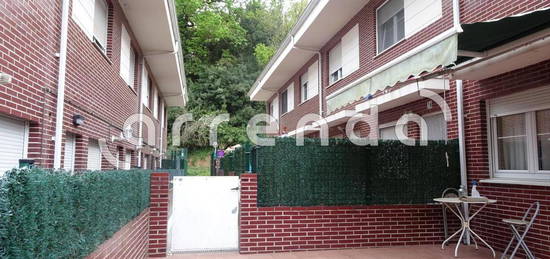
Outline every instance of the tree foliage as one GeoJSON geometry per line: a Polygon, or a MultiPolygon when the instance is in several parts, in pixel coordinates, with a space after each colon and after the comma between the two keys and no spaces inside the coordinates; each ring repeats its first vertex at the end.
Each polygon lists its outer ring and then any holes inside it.
{"type": "Polygon", "coordinates": [[[193,126],[189,123],[183,133],[187,136],[195,136],[182,144],[188,147],[208,146],[208,140],[203,137],[208,135],[208,128],[203,126],[205,120],[199,121],[201,117],[226,113],[230,114],[230,121],[221,125],[218,135],[220,146],[225,147],[247,140],[245,129],[248,121],[254,115],[263,111],[263,104],[249,101],[247,94],[257,76],[270,59],[307,4],[307,0],[294,1],[285,12],[285,0],[176,0],[178,18],[186,67],[186,73],[190,100],[186,108],[170,108],[169,113],[169,127],[180,114],[191,112],[199,125],[193,126]]]}

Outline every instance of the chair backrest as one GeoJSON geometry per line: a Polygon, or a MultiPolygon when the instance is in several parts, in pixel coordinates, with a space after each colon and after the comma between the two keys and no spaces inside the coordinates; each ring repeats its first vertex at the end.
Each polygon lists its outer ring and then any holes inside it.
{"type": "Polygon", "coordinates": [[[538,215],[540,210],[540,202],[537,201],[530,205],[529,209],[526,211],[522,219],[523,221],[527,221],[527,220],[531,223],[528,225],[531,225],[534,221],[538,215]]]}
{"type": "Polygon", "coordinates": [[[459,191],[455,188],[448,188],[444,190],[441,197],[444,198],[455,198],[459,197],[459,191]]]}

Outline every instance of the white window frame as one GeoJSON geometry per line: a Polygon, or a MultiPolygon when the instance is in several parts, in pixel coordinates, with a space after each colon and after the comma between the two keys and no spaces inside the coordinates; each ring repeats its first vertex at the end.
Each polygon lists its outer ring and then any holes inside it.
{"type": "Polygon", "coordinates": [[[149,90],[150,78],[148,74],[148,72],[145,61],[143,63],[142,75],[141,90],[141,99],[142,105],[144,105],[149,108],[149,107],[150,99],[149,101],[150,95],[149,90]]]}
{"type": "Polygon", "coordinates": [[[109,15],[110,7],[105,0],[73,0],[72,7],[72,12],[71,16],[73,20],[79,26],[89,39],[91,41],[98,46],[102,53],[106,54],[108,47],[108,33],[109,15]],[[99,11],[97,7],[98,3],[97,1],[105,7],[105,22],[104,20],[105,31],[101,33],[105,35],[98,35],[97,27],[98,11],[99,11]]]}
{"type": "Polygon", "coordinates": [[[279,98],[280,105],[281,115],[283,115],[289,112],[289,94],[288,89],[285,89],[280,95],[280,100],[279,98]],[[287,103],[284,103],[285,102],[287,103]]]}
{"type": "Polygon", "coordinates": [[[523,112],[512,113],[501,116],[493,117],[488,117],[489,125],[489,132],[488,137],[490,148],[491,162],[493,169],[493,177],[498,178],[512,178],[519,179],[542,180],[550,180],[550,170],[539,170],[538,151],[536,125],[536,112],[538,111],[550,109],[550,104],[547,109],[539,109],[526,112],[522,111],[523,112]],[[501,170],[499,164],[499,155],[497,135],[497,118],[512,115],[517,115],[519,114],[524,114],[525,120],[526,130],[527,170],[501,170]]]}
{"type": "Polygon", "coordinates": [[[121,26],[121,33],[120,46],[121,44],[120,53],[120,59],[119,74],[128,86],[133,89],[135,81],[135,53],[132,46],[132,40],[130,34],[123,23],[121,26]]]}
{"type": "MultiPolygon", "coordinates": [[[[383,4],[376,8],[375,14],[376,34],[375,33],[376,41],[376,50],[377,54],[379,54],[383,53],[388,50],[391,49],[398,44],[406,39],[406,35],[402,38],[393,43],[393,44],[382,50],[380,50],[380,46],[379,42],[380,32],[379,15],[379,10],[381,9],[392,1],[398,1],[396,0],[386,0],[383,4]]],[[[405,3],[403,3],[403,13],[405,10],[405,3]]],[[[404,26],[405,28],[406,26],[406,21],[404,21],[404,26]]],[[[404,32],[406,29],[404,28],[404,32]]]]}
{"type": "Polygon", "coordinates": [[[159,117],[159,98],[158,91],[155,87],[153,90],[153,114],[155,119],[158,119],[159,117]]]}
{"type": "Polygon", "coordinates": [[[486,111],[487,117],[487,138],[489,155],[489,167],[491,174],[491,180],[518,180],[518,182],[526,182],[531,181],[538,182],[543,181],[547,184],[550,184],[550,170],[539,170],[536,124],[536,112],[550,109],[550,105],[547,101],[550,96],[550,90],[549,86],[546,86],[528,90],[502,97],[500,97],[487,101],[486,111]],[[499,156],[498,151],[497,130],[496,124],[497,118],[510,115],[516,115],[525,113],[527,142],[527,166],[528,170],[499,170],[498,158],[499,156]]]}
{"type": "Polygon", "coordinates": [[[442,0],[403,0],[404,24],[404,37],[385,49],[380,51],[379,40],[379,26],[378,11],[388,3],[396,0],[387,0],[377,8],[375,12],[376,38],[376,53],[379,55],[391,49],[400,43],[422,30],[426,28],[443,17],[443,11],[442,0]],[[418,3],[429,6],[427,7],[418,6],[418,3]],[[410,13],[411,9],[417,11],[417,13],[410,13]],[[415,19],[419,14],[423,19],[415,19]],[[418,24],[411,24],[413,20],[418,24]],[[424,16],[430,19],[425,20],[424,16]],[[417,20],[421,20],[419,25],[417,20]]]}

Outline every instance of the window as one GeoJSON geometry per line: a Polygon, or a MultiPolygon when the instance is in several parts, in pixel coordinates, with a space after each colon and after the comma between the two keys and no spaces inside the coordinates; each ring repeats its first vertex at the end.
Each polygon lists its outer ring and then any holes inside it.
{"type": "Polygon", "coordinates": [[[105,0],[95,0],[94,23],[94,41],[101,49],[106,54],[107,47],[108,25],[108,6],[105,0]]]}
{"type": "Polygon", "coordinates": [[[125,156],[124,169],[126,170],[130,170],[131,168],[131,161],[132,153],[131,151],[127,151],[125,152],[125,156]]]}
{"type": "Polygon", "coordinates": [[[124,80],[132,89],[134,85],[135,75],[135,53],[131,45],[131,39],[129,34],[124,25],[122,25],[121,43],[120,64],[120,75],[124,80]]]}
{"type": "Polygon", "coordinates": [[[308,77],[306,72],[301,78],[301,102],[304,102],[309,99],[308,94],[309,90],[308,89],[308,77]]]}
{"type": "Polygon", "coordinates": [[[90,40],[97,44],[97,45],[105,54],[107,47],[109,7],[105,0],[74,0],[72,7],[72,18],[83,31],[90,40]]]}
{"type": "Polygon", "coordinates": [[[279,118],[279,99],[277,95],[272,101],[270,105],[270,115],[274,117],[277,121],[279,118]]]}
{"type": "Polygon", "coordinates": [[[146,66],[145,61],[144,61],[142,69],[141,91],[141,94],[142,104],[148,107],[149,105],[150,84],[150,80],[146,66]]]}
{"type": "Polygon", "coordinates": [[[307,72],[302,75],[300,80],[301,84],[301,102],[304,102],[314,97],[318,94],[319,82],[319,76],[318,61],[317,61],[311,65],[310,66],[307,72]]]}
{"type": "Polygon", "coordinates": [[[347,76],[359,68],[359,29],[358,25],[356,25],[351,29],[342,37],[341,42],[336,45],[329,53],[329,61],[330,79],[329,77],[330,84],[332,84],[347,76]]]}
{"type": "Polygon", "coordinates": [[[399,41],[404,38],[405,34],[404,6],[404,0],[389,0],[382,6],[377,10],[377,27],[378,49],[379,53],[394,45],[399,41]]]}
{"type": "Polygon", "coordinates": [[[148,94],[147,98],[148,103],[147,107],[151,109],[152,111],[154,103],[154,98],[151,98],[152,93],[154,97],[154,93],[155,89],[153,87],[153,83],[150,77],[149,79],[148,90],[148,94]]]}
{"type": "Polygon", "coordinates": [[[153,94],[153,113],[154,116],[157,120],[159,117],[159,108],[158,110],[159,101],[158,90],[156,89],[154,89],[153,94]]]}
{"type": "MultiPolygon", "coordinates": [[[[399,140],[397,135],[396,132],[396,128],[395,123],[389,123],[391,124],[381,125],[379,131],[379,139],[382,140],[399,140]]],[[[403,132],[404,136],[408,136],[408,130],[407,125],[404,125],[403,130],[403,132]]]]}
{"type": "Polygon", "coordinates": [[[494,165],[497,177],[534,178],[548,178],[550,175],[550,109],[500,116],[496,117],[492,119],[493,137],[493,147],[494,165]]]}
{"type": "Polygon", "coordinates": [[[284,114],[288,112],[288,92],[286,89],[281,95],[280,103],[281,107],[281,113],[284,114]]]}

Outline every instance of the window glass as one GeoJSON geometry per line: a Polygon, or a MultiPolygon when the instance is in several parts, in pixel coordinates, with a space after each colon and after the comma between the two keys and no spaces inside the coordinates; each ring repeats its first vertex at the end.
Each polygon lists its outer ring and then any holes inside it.
{"type": "Polygon", "coordinates": [[[303,103],[305,101],[308,99],[308,83],[307,81],[303,83],[302,84],[301,98],[303,103]]]}
{"type": "Polygon", "coordinates": [[[497,118],[497,137],[499,169],[502,170],[527,170],[527,144],[526,127],[525,114],[519,114],[515,115],[505,116],[497,118]]]}
{"type": "Polygon", "coordinates": [[[539,166],[539,170],[550,170],[550,110],[538,111],[536,115],[537,125],[537,140],[538,152],[539,166]]]}
{"type": "Polygon", "coordinates": [[[378,9],[377,14],[377,22],[378,52],[381,52],[386,49],[390,47],[399,41],[404,38],[405,34],[404,13],[404,5],[403,0],[391,0],[378,9]]]}

